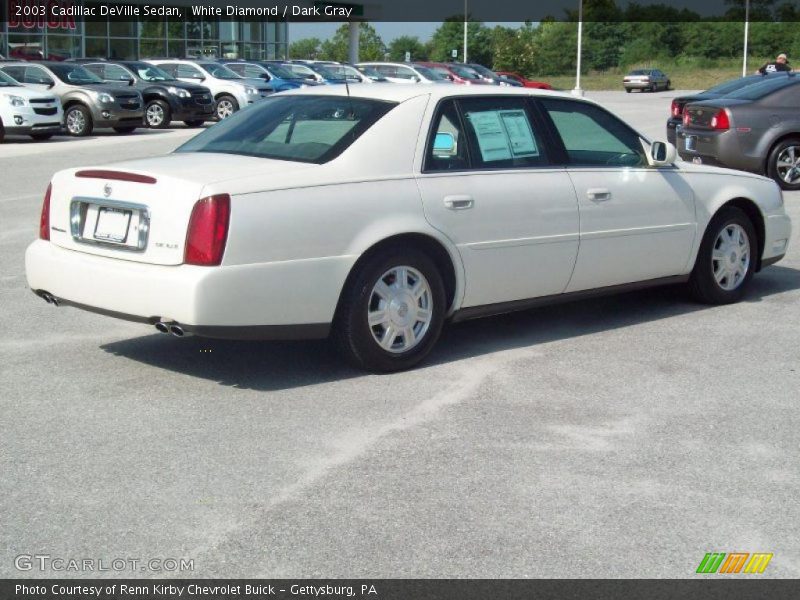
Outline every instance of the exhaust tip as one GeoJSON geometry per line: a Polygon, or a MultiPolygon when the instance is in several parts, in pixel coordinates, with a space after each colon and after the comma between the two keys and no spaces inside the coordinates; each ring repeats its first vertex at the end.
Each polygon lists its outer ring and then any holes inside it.
{"type": "Polygon", "coordinates": [[[59,306],[59,300],[48,292],[44,291],[40,291],[36,293],[47,303],[51,304],[57,307],[59,306]]]}
{"type": "Polygon", "coordinates": [[[185,333],[183,329],[178,325],[173,325],[169,327],[169,332],[173,335],[177,337],[184,337],[185,333]]]}
{"type": "Polygon", "coordinates": [[[165,334],[169,332],[169,327],[163,322],[158,321],[160,322],[155,323],[155,328],[161,333],[165,333],[165,334]]]}

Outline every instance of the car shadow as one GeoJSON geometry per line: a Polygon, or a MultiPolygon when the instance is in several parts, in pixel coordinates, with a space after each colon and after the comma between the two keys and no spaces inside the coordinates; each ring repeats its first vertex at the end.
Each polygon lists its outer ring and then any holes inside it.
{"type": "MultiPolygon", "coordinates": [[[[365,376],[364,372],[348,367],[327,340],[304,342],[263,342],[216,340],[197,338],[179,339],[156,333],[149,335],[102,345],[104,351],[145,364],[190,376],[215,381],[221,385],[261,391],[282,390],[365,376]]],[[[684,286],[666,286],[646,290],[555,305],[464,322],[447,326],[437,346],[425,364],[438,365],[496,352],[580,337],[715,308],[692,302],[684,286]]],[[[800,288],[800,269],[772,266],[753,278],[744,302],[759,302],[771,296],[800,288]]]]}

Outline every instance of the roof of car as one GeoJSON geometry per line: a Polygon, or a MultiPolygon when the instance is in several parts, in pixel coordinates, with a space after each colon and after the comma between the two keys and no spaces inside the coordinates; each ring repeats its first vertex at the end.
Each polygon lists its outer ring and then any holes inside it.
{"type": "MultiPolygon", "coordinates": [[[[572,98],[571,94],[531,88],[518,88],[495,86],[464,86],[447,83],[435,84],[404,84],[373,86],[353,85],[349,87],[349,95],[358,98],[371,98],[396,102],[402,102],[418,96],[428,95],[435,100],[446,97],[478,95],[485,96],[532,96],[552,96],[572,98]]],[[[286,91],[281,94],[348,96],[348,91],[343,84],[333,86],[316,86],[286,91]]]]}

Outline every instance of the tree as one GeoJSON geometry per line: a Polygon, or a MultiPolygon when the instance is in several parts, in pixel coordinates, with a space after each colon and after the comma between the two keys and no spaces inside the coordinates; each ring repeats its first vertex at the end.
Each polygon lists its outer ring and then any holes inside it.
{"type": "Polygon", "coordinates": [[[400,36],[392,41],[389,45],[388,49],[389,55],[389,59],[393,61],[405,61],[405,52],[410,52],[412,61],[424,61],[428,60],[428,48],[414,36],[400,36]]]}
{"type": "Polygon", "coordinates": [[[298,40],[290,44],[289,49],[289,58],[296,59],[316,59],[320,53],[321,40],[317,38],[307,38],[298,40]]]}
{"type": "MultiPolygon", "coordinates": [[[[359,24],[360,39],[359,44],[359,60],[368,61],[383,60],[386,52],[386,46],[374,28],[370,24],[363,22],[359,24]]],[[[348,61],[349,35],[349,24],[346,23],[339,27],[331,38],[321,43],[320,56],[323,60],[348,61]]]]}
{"type": "MultiPolygon", "coordinates": [[[[447,19],[434,33],[430,42],[430,59],[439,62],[446,62],[452,60],[451,53],[454,48],[458,51],[458,61],[463,60],[463,16],[455,16],[447,19]]],[[[493,62],[492,40],[490,30],[481,23],[470,21],[468,25],[468,61],[478,63],[491,67],[493,62]]]]}

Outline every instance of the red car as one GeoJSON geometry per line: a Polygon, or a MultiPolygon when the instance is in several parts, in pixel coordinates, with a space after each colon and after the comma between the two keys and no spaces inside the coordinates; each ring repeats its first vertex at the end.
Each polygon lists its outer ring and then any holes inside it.
{"type": "Polygon", "coordinates": [[[511,72],[502,72],[498,71],[497,74],[517,81],[525,87],[530,88],[553,90],[551,85],[547,83],[538,81],[533,81],[526,78],[517,73],[511,72]]]}
{"type": "Polygon", "coordinates": [[[428,68],[442,75],[452,82],[460,84],[474,84],[483,85],[488,83],[475,70],[462,64],[456,63],[417,62],[417,64],[428,68]]]}

